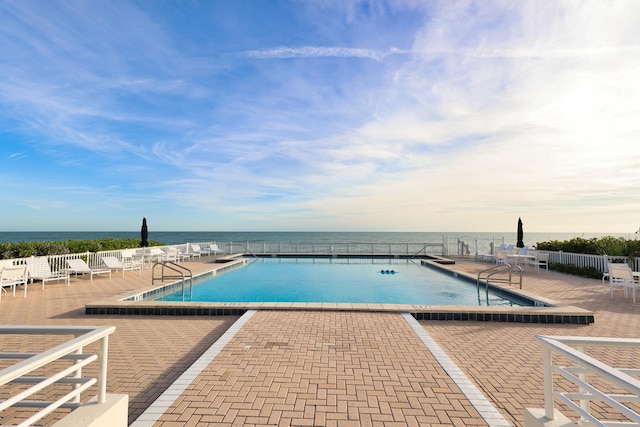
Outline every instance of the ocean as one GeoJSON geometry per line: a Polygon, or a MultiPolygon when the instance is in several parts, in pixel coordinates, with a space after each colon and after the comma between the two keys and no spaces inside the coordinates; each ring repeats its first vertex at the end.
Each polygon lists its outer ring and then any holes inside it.
{"type": "MultiPolygon", "coordinates": [[[[161,242],[167,245],[202,242],[275,242],[288,243],[292,242],[307,243],[427,243],[447,241],[450,245],[463,241],[474,247],[477,240],[479,250],[483,251],[488,242],[509,243],[516,243],[516,230],[511,233],[499,232],[328,232],[214,232],[210,231],[194,232],[179,231],[175,232],[149,230],[149,240],[161,242]]],[[[97,231],[75,232],[0,232],[0,242],[29,242],[79,240],[90,240],[106,238],[140,238],[140,231],[121,231],[115,232],[97,231]]],[[[612,234],[584,233],[545,233],[535,232],[527,233],[525,228],[524,241],[526,245],[533,246],[537,243],[554,240],[565,241],[576,237],[589,238],[595,237],[600,238],[612,234]]],[[[630,239],[637,238],[634,233],[628,234],[614,234],[614,236],[630,239]]]]}

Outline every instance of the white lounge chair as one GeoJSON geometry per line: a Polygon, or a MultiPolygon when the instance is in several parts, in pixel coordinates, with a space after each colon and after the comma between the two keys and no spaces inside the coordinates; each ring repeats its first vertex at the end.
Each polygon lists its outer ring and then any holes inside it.
{"type": "Polygon", "coordinates": [[[44,290],[46,282],[51,281],[56,281],[65,280],[68,287],[70,284],[70,278],[69,273],[65,271],[57,272],[52,272],[47,257],[31,257],[26,260],[28,269],[28,275],[31,282],[37,280],[42,281],[42,289],[44,290]]]}
{"type": "Polygon", "coordinates": [[[126,265],[119,260],[114,256],[107,256],[102,258],[103,263],[112,271],[122,270],[123,279],[125,271],[139,270],[140,274],[142,270],[141,265],[126,265]]]}
{"type": "Polygon", "coordinates": [[[216,254],[219,252],[224,254],[224,250],[219,248],[219,246],[218,245],[214,243],[215,244],[210,244],[208,248],[209,248],[210,253],[216,254]]]}
{"type": "Polygon", "coordinates": [[[15,296],[17,286],[22,285],[24,286],[24,296],[26,299],[28,277],[27,266],[25,265],[13,266],[5,265],[0,270],[0,301],[3,292],[6,292],[5,287],[12,287],[13,291],[13,296],[15,296]]]}
{"type": "Polygon", "coordinates": [[[211,254],[211,251],[207,248],[202,247],[198,244],[190,244],[191,248],[191,252],[200,254],[201,255],[205,255],[207,256],[211,254]]]}
{"type": "Polygon", "coordinates": [[[609,263],[608,268],[610,288],[611,298],[613,297],[614,288],[620,287],[623,288],[625,298],[628,298],[628,291],[631,290],[632,294],[633,303],[636,304],[636,287],[640,286],[634,277],[634,272],[628,265],[619,263],[609,263]]]}
{"type": "Polygon", "coordinates": [[[66,261],[69,267],[67,270],[70,274],[75,274],[76,276],[79,274],[90,274],[90,281],[92,281],[93,275],[106,274],[111,278],[111,269],[107,268],[93,268],[89,267],[85,261],[81,259],[67,259],[66,261]]]}
{"type": "Polygon", "coordinates": [[[187,259],[193,258],[197,257],[200,258],[200,253],[195,253],[197,252],[189,251],[186,247],[182,247],[178,249],[181,257],[187,259]]]}

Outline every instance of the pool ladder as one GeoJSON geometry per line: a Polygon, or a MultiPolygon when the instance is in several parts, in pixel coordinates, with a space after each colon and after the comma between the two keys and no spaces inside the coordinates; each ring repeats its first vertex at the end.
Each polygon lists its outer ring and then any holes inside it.
{"type": "Polygon", "coordinates": [[[484,279],[487,296],[490,282],[489,281],[507,283],[510,287],[513,283],[513,272],[516,271],[519,277],[519,288],[522,289],[523,268],[517,265],[512,265],[508,263],[504,263],[486,269],[479,272],[477,278],[477,289],[479,293],[483,273],[487,273],[484,279]],[[502,273],[508,273],[508,277],[499,277],[491,278],[494,276],[502,273]]]}
{"type": "Polygon", "coordinates": [[[152,285],[154,285],[157,280],[162,281],[170,279],[182,279],[182,294],[184,297],[184,290],[185,282],[188,277],[189,281],[189,291],[191,292],[192,285],[193,279],[193,275],[191,270],[174,262],[170,261],[159,261],[155,262],[152,268],[152,285]],[[156,278],[155,274],[155,270],[156,266],[161,266],[161,276],[156,278]],[[165,267],[177,274],[170,275],[172,274],[165,274],[165,267]]]}

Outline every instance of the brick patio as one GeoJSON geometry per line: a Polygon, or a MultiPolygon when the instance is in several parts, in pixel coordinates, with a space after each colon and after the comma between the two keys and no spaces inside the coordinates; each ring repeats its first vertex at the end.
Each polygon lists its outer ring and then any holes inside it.
{"type": "MultiPolygon", "coordinates": [[[[461,425],[487,425],[400,314],[375,312],[295,311],[257,311],[155,425],[165,427],[183,425],[324,425],[328,426],[461,425]]],[[[150,286],[150,273],[147,269],[140,277],[137,272],[127,272],[124,279],[116,273],[113,278],[73,279],[71,285],[50,283],[43,292],[38,284],[30,286],[27,298],[6,296],[0,303],[0,323],[10,325],[113,325],[117,328],[110,340],[108,392],[130,394],[129,422],[133,422],[177,378],[236,321],[239,317],[88,316],[84,314],[84,304],[150,286]]],[[[479,322],[421,321],[421,325],[504,417],[514,425],[522,425],[524,407],[542,407],[541,350],[532,337],[542,334],[592,336],[639,337],[638,309],[618,291],[613,301],[599,280],[583,279],[557,273],[525,274],[524,287],[545,297],[594,311],[597,321],[592,325],[558,325],[479,322]]],[[[460,260],[450,268],[473,273],[487,266],[460,260]]],[[[187,265],[198,272],[212,268],[205,262],[194,262],[187,265]]],[[[28,343],[32,351],[47,344],[38,341],[28,343]]],[[[0,419],[1,424],[12,422],[8,415],[0,419]]],[[[637,365],[640,358],[633,355],[629,360],[637,365]]]]}

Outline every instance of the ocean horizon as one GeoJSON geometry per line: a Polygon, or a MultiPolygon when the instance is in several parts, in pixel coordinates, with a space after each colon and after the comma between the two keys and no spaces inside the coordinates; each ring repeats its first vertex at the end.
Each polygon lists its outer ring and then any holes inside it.
{"type": "MultiPolygon", "coordinates": [[[[490,241],[510,243],[516,243],[516,231],[510,232],[374,232],[347,231],[343,232],[307,232],[299,231],[277,232],[266,232],[164,231],[153,232],[149,230],[149,239],[169,245],[202,242],[260,242],[351,243],[415,243],[442,242],[446,239],[450,243],[461,241],[469,243],[490,241]]],[[[108,238],[122,239],[127,238],[140,239],[140,231],[30,231],[28,232],[0,232],[0,242],[31,242],[81,240],[92,240],[108,238]]],[[[532,232],[524,231],[524,243],[534,247],[536,243],[555,240],[562,241],[574,238],[599,238],[610,236],[634,239],[639,236],[634,233],[580,233],[532,232]]]]}

